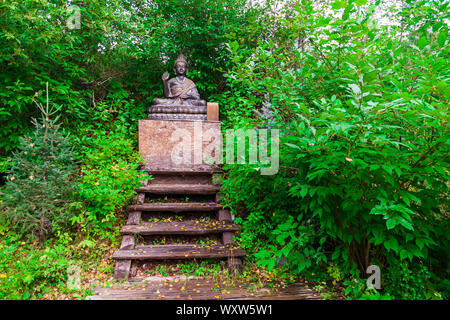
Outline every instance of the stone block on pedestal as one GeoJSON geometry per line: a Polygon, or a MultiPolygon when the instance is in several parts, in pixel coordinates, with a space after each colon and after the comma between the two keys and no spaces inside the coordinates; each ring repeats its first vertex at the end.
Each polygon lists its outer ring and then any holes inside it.
{"type": "Polygon", "coordinates": [[[143,119],[139,121],[139,152],[145,161],[144,165],[146,170],[151,171],[203,171],[208,172],[213,170],[217,165],[222,155],[222,137],[219,121],[195,121],[157,120],[143,119]]]}

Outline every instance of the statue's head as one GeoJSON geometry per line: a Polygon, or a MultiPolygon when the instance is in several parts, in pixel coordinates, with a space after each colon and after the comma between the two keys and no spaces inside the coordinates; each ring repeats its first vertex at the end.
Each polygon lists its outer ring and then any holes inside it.
{"type": "Polygon", "coordinates": [[[187,75],[188,73],[188,64],[183,54],[180,54],[177,59],[174,66],[174,71],[176,75],[187,75]]]}

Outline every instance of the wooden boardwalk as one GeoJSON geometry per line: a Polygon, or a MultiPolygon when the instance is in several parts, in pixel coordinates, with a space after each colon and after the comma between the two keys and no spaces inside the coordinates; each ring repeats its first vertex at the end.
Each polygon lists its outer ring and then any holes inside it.
{"type": "Polygon", "coordinates": [[[236,284],[232,286],[208,280],[189,280],[171,279],[170,277],[165,280],[144,281],[124,283],[117,283],[108,288],[98,287],[94,289],[94,295],[86,298],[89,300],[322,300],[321,295],[304,284],[299,283],[275,290],[267,287],[257,288],[242,284],[236,284]]]}

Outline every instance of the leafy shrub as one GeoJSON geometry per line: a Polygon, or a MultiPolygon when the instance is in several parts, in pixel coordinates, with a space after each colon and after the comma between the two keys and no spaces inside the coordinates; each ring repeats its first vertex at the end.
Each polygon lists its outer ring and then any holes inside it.
{"type": "Polygon", "coordinates": [[[0,299],[31,299],[40,298],[52,288],[59,286],[64,285],[67,280],[67,268],[74,263],[67,254],[65,245],[48,246],[44,249],[40,250],[36,244],[27,244],[21,240],[22,235],[1,228],[0,235],[0,299]]]}
{"type": "Polygon", "coordinates": [[[430,282],[431,274],[428,268],[421,263],[408,263],[408,261],[399,261],[389,256],[388,261],[389,263],[387,268],[385,268],[386,272],[383,274],[382,283],[384,282],[384,290],[398,299],[432,299],[441,298],[441,295],[432,288],[430,282]]]}
{"type": "MultiPolygon", "coordinates": [[[[329,9],[335,12],[327,18],[307,0],[288,4],[294,14],[285,16],[280,22],[283,41],[260,42],[259,47],[249,54],[248,50],[241,50],[238,43],[229,43],[236,65],[228,74],[230,91],[223,94],[221,102],[226,108],[227,126],[236,127],[280,128],[280,172],[274,177],[260,176],[253,166],[229,166],[228,178],[223,185],[228,194],[227,200],[242,222],[242,242],[250,249],[250,242],[258,237],[255,256],[260,264],[273,268],[277,257],[285,256],[292,271],[305,275],[326,269],[332,261],[348,279],[364,278],[367,267],[372,264],[389,265],[387,260],[419,265],[431,264],[430,253],[445,245],[443,234],[448,226],[448,111],[448,67],[445,61],[448,54],[447,27],[442,19],[447,4],[435,2],[418,14],[415,8],[423,7],[425,2],[410,2],[397,15],[403,17],[401,26],[375,30],[369,23],[377,3],[363,8],[364,1],[335,2],[329,9]],[[407,37],[400,36],[404,30],[409,30],[407,37]],[[288,47],[286,39],[296,39],[288,47]]],[[[420,276],[421,281],[407,281],[414,288],[406,298],[418,298],[430,276],[420,276]]],[[[392,277],[390,296],[405,298],[401,293],[402,278],[392,277]]],[[[449,270],[434,260],[434,272],[442,279],[449,270]]]]}
{"type": "Polygon", "coordinates": [[[363,273],[370,263],[370,258],[377,260],[376,251],[380,245],[404,259],[423,258],[435,243],[437,224],[430,223],[444,218],[440,214],[446,188],[444,181],[448,179],[444,150],[438,147],[447,140],[440,110],[424,102],[411,102],[395,101],[373,107],[363,113],[359,113],[364,106],[351,111],[355,101],[350,98],[345,109],[338,99],[328,104],[318,104],[319,108],[308,109],[314,111],[303,118],[306,122],[294,124],[298,134],[286,139],[288,157],[292,166],[299,168],[296,181],[289,190],[290,195],[304,200],[303,210],[318,218],[322,229],[328,235],[345,246],[336,248],[345,250],[363,273]],[[420,131],[410,128],[413,123],[422,125],[420,131]],[[444,134],[435,135],[432,128],[444,134]],[[374,256],[370,256],[372,246],[374,256]]]}
{"type": "Polygon", "coordinates": [[[135,194],[135,188],[139,187],[146,176],[142,175],[139,170],[142,160],[138,152],[134,150],[134,144],[132,139],[122,133],[111,132],[107,134],[99,132],[95,132],[89,139],[84,139],[83,144],[79,146],[80,152],[79,156],[83,162],[81,168],[81,181],[78,185],[78,191],[77,198],[82,204],[80,208],[81,214],[71,219],[73,223],[79,223],[86,228],[96,231],[111,229],[117,218],[116,214],[119,213],[123,206],[130,202],[135,194]]]}
{"type": "Polygon", "coordinates": [[[69,217],[73,214],[70,208],[74,186],[73,177],[76,171],[73,151],[69,141],[60,129],[57,118],[50,118],[58,111],[51,107],[49,107],[47,99],[47,106],[38,105],[42,113],[42,121],[34,119],[35,131],[31,135],[21,138],[18,151],[14,153],[7,170],[7,182],[2,191],[1,195],[3,200],[2,204],[3,212],[12,222],[16,230],[30,237],[38,237],[41,242],[50,234],[55,226],[67,225],[69,217]]]}

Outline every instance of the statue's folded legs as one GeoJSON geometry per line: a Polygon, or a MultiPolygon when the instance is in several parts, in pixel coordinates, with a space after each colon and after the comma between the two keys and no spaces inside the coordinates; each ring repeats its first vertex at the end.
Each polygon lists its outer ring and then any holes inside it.
{"type": "Polygon", "coordinates": [[[182,105],[193,106],[206,106],[206,101],[201,99],[183,99],[179,98],[175,99],[170,99],[156,98],[152,100],[152,105],[157,106],[155,105],[162,106],[178,106],[182,105]]]}

